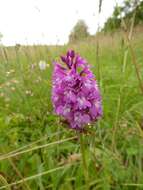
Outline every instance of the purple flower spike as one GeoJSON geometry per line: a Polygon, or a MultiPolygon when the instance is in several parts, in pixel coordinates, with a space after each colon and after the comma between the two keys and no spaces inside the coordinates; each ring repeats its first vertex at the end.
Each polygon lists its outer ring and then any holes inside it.
{"type": "Polygon", "coordinates": [[[57,62],[54,62],[53,80],[52,99],[53,104],[54,108],[56,114],[61,116],[64,117],[69,124],[70,128],[83,131],[84,127],[84,126],[94,121],[96,121],[102,116],[102,112],[101,97],[99,89],[97,83],[93,74],[90,70],[90,68],[86,60],[81,57],[72,50],[69,50],[66,55],[67,56],[61,56],[61,60],[66,64],[66,67],[64,67],[57,62]]]}

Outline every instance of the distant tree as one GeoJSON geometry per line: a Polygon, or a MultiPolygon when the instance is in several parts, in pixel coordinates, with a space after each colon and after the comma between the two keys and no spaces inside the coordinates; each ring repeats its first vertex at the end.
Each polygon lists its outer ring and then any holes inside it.
{"type": "Polygon", "coordinates": [[[135,26],[136,25],[140,23],[143,23],[143,0],[125,0],[123,5],[121,6],[116,6],[112,15],[106,22],[103,28],[103,31],[107,32],[111,32],[121,27],[121,20],[124,19],[126,23],[127,26],[130,25],[132,19],[135,12],[136,12],[135,22],[135,26]]]}
{"type": "Polygon", "coordinates": [[[90,37],[89,31],[88,33],[88,28],[86,24],[83,20],[79,20],[74,27],[69,37],[69,42],[73,42],[80,41],[87,38],[89,35],[90,37]]]}

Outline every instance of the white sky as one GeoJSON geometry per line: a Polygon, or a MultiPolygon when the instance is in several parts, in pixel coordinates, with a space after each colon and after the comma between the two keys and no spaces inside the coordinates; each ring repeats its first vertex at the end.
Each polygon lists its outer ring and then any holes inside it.
{"type": "Polygon", "coordinates": [[[0,0],[0,31],[3,35],[2,42],[5,45],[14,45],[15,43],[26,44],[62,44],[68,42],[68,37],[73,27],[79,19],[84,19],[89,28],[89,32],[92,34],[96,33],[97,27],[99,21],[101,26],[112,13],[115,5],[115,1],[120,2],[124,0],[103,0],[102,8],[102,12],[99,19],[98,12],[98,4],[99,0],[0,0]]]}

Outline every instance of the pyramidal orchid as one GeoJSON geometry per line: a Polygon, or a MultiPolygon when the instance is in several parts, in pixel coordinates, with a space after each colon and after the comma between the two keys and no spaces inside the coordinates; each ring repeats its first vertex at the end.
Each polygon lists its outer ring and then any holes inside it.
{"type": "Polygon", "coordinates": [[[55,113],[65,118],[65,119],[68,123],[70,128],[78,130],[83,130],[84,128],[87,124],[98,120],[102,115],[101,97],[99,89],[95,77],[92,72],[91,73],[90,67],[86,60],[81,57],[80,55],[76,54],[73,50],[69,50],[66,55],[67,56],[61,56],[61,63],[57,62],[54,62],[53,80],[52,99],[53,104],[55,113]]]}

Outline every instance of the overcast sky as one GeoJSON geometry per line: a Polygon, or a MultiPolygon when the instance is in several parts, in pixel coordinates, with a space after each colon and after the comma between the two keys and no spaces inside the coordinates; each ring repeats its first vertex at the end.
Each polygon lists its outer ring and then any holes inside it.
{"type": "Polygon", "coordinates": [[[120,3],[124,0],[103,0],[102,12],[99,18],[98,11],[98,0],[0,0],[0,33],[3,33],[2,43],[6,45],[14,45],[15,43],[26,44],[63,44],[68,41],[68,37],[73,27],[79,19],[84,19],[89,28],[89,33],[94,34],[97,30],[98,23],[99,21],[101,26],[112,13],[116,2],[120,3]]]}

